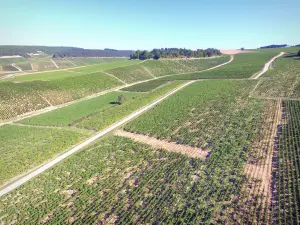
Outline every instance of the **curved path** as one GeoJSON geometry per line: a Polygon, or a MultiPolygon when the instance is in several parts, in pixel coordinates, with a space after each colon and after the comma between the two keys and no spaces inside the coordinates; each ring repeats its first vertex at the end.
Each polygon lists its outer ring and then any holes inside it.
{"type": "Polygon", "coordinates": [[[258,74],[251,78],[253,79],[257,79],[262,75],[269,70],[271,63],[273,62],[278,58],[284,54],[286,53],[282,52],[281,53],[276,56],[275,56],[269,61],[265,64],[263,69],[258,74]]]}
{"type": "MultiPolygon", "coordinates": [[[[153,78],[146,80],[139,81],[132,83],[116,87],[96,93],[92,95],[88,96],[69,102],[64,103],[60,105],[46,107],[39,110],[28,112],[6,121],[1,121],[0,126],[0,127],[4,125],[9,124],[20,121],[21,120],[35,116],[64,107],[73,104],[103,95],[114,91],[118,91],[124,88],[132,86],[138,84],[158,79],[164,77],[186,74],[187,73],[179,73],[177,74],[172,74],[153,78]]],[[[191,73],[199,73],[215,69],[216,68],[226,65],[230,63],[234,60],[234,56],[232,54],[230,60],[224,63],[204,70],[193,72],[191,73]]]]}
{"type": "Polygon", "coordinates": [[[42,173],[76,152],[87,146],[98,139],[102,137],[113,130],[123,125],[129,121],[139,116],[148,110],[161,102],[178,91],[196,81],[190,81],[173,90],[168,93],[167,94],[148,105],[136,111],[118,122],[115,123],[103,130],[99,132],[95,135],[83,142],[74,147],[51,161],[43,165],[37,169],[29,173],[21,178],[6,186],[0,190],[0,197],[1,197],[6,194],[22,185],[26,182],[38,175],[42,173]]]}

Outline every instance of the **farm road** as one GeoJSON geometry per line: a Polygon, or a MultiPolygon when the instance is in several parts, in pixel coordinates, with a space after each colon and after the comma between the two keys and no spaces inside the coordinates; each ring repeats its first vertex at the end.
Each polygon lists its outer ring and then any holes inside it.
{"type": "MultiPolygon", "coordinates": [[[[10,184],[0,189],[0,197],[6,194],[22,185],[36,176],[42,173],[48,169],[52,167],[63,160],[69,156],[86,147],[93,142],[102,137],[108,133],[119,127],[123,125],[129,121],[139,116],[143,113],[150,109],[164,100],[178,91],[196,81],[195,79],[194,81],[190,81],[171,91],[150,104],[134,112],[128,116],[116,123],[111,125],[85,141],[81,143],[49,162],[43,165],[37,169],[20,178],[16,180],[10,184]]],[[[157,79],[157,78],[148,80],[142,81],[131,84],[125,85],[90,96],[73,102],[64,104],[57,107],[48,107],[47,109],[32,115],[26,116],[29,117],[40,114],[75,103],[81,101],[95,97],[103,94],[122,89],[122,88],[134,85],[138,83],[141,83],[157,79]]],[[[267,63],[265,65],[262,71],[252,79],[257,79],[269,69],[271,63],[277,58],[284,54],[282,51],[280,54],[274,57],[267,63]]],[[[211,68],[199,72],[202,72],[214,69],[223,66],[232,62],[235,56],[231,55],[231,59],[227,62],[211,68]]],[[[19,118],[12,121],[0,124],[0,126],[24,119],[24,118],[19,118]]]]}
{"type": "MultiPolygon", "coordinates": [[[[47,107],[39,110],[29,112],[18,116],[18,117],[11,119],[8,121],[0,123],[0,127],[7,124],[11,124],[15,122],[17,122],[21,120],[35,116],[48,112],[73,104],[90,99],[109,93],[114,91],[118,91],[124,88],[132,86],[138,84],[158,79],[164,77],[186,74],[187,73],[180,73],[178,74],[172,74],[164,76],[152,78],[150,79],[127,84],[100,92],[86,97],[69,102],[60,105],[47,107]]],[[[228,64],[232,62],[234,58],[232,55],[229,61],[219,65],[201,71],[195,72],[192,73],[196,73],[208,71],[228,64]]]]}
{"type": "Polygon", "coordinates": [[[275,56],[269,61],[265,64],[263,69],[258,74],[251,78],[253,79],[257,79],[262,75],[268,71],[272,62],[273,62],[278,58],[284,54],[286,53],[282,52],[281,53],[276,56],[275,56]]]}
{"type": "Polygon", "coordinates": [[[190,81],[186,83],[185,83],[179,87],[171,91],[150,104],[134,112],[128,116],[103,130],[98,133],[92,137],[83,142],[66,152],[49,162],[43,165],[37,169],[31,172],[1,189],[0,192],[0,197],[1,197],[6,194],[22,185],[36,176],[42,173],[48,169],[52,167],[66,158],[80,150],[86,147],[93,142],[102,137],[108,133],[119,127],[123,125],[129,121],[139,116],[143,113],[150,109],[178,91],[187,86],[195,82],[196,81],[190,81]]]}

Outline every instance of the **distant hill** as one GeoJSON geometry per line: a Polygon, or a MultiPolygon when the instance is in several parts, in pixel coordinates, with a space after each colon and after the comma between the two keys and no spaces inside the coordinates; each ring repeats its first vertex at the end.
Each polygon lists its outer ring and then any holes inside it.
{"type": "Polygon", "coordinates": [[[3,45],[1,46],[0,47],[0,56],[5,56],[20,55],[26,58],[30,58],[31,57],[31,53],[43,52],[54,57],[54,58],[63,57],[129,57],[132,53],[134,51],[128,50],[124,50],[106,49],[102,50],[94,49],[87,49],[72,47],[60,47],[38,46],[27,46],[7,45],[3,45]]]}
{"type": "Polygon", "coordinates": [[[288,45],[286,44],[277,45],[273,44],[273,45],[264,46],[260,47],[260,49],[271,48],[281,48],[288,47],[288,45]]]}

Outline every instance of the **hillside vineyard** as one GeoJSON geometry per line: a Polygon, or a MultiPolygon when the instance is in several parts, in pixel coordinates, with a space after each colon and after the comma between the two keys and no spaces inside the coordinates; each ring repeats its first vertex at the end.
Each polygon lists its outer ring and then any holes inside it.
{"type": "Polygon", "coordinates": [[[0,47],[0,55],[11,56],[0,60],[0,224],[211,224],[299,224],[300,218],[300,131],[299,127],[300,107],[300,59],[298,47],[272,48],[267,46],[261,49],[237,51],[233,54],[223,54],[217,49],[198,50],[194,52],[184,49],[155,49],[151,51],[118,51],[110,49],[98,51],[89,49],[20,46],[17,50],[12,46],[0,47]],[[104,58],[80,57],[83,55],[100,56],[104,58]],[[124,56],[124,58],[107,58],[111,56],[124,56]]]}

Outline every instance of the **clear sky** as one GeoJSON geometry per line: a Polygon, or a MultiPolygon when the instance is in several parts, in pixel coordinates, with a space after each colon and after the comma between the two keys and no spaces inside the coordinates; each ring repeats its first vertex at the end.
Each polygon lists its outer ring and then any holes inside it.
{"type": "Polygon", "coordinates": [[[101,49],[105,48],[126,49],[148,49],[166,47],[183,47],[192,49],[213,47],[221,49],[244,48],[255,48],[263,45],[274,44],[300,44],[300,0],[171,0],[63,0],[0,0],[1,11],[0,16],[0,46],[9,44],[24,45],[69,46],[101,49]]]}

